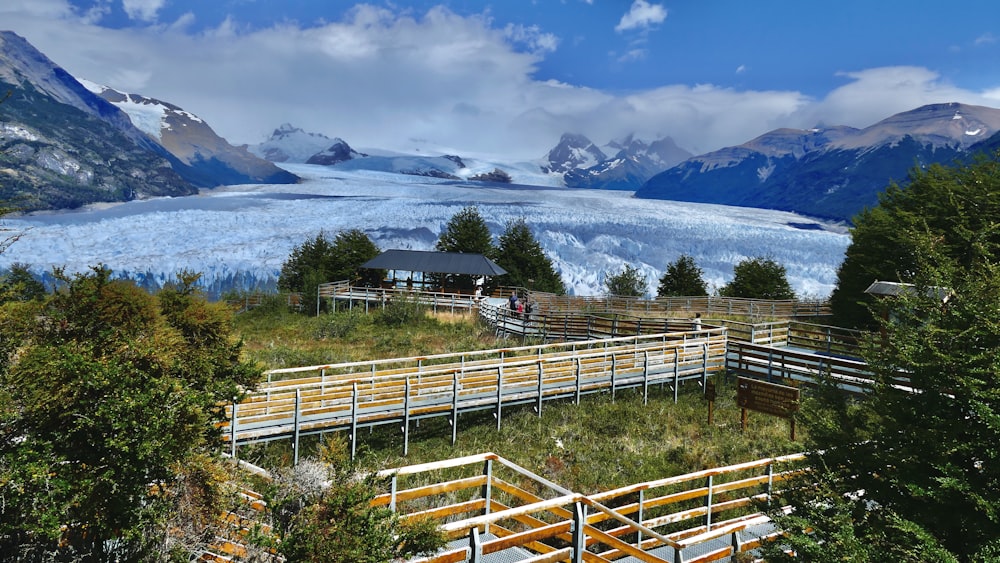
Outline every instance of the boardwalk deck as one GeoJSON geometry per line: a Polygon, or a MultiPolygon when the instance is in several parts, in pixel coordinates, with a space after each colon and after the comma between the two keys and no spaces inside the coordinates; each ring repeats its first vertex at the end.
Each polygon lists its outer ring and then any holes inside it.
{"type": "Polygon", "coordinates": [[[358,428],[389,424],[403,425],[405,455],[411,421],[444,415],[451,419],[454,443],[460,414],[481,410],[493,411],[499,428],[504,410],[516,405],[532,404],[540,415],[545,401],[570,399],[579,402],[582,395],[601,392],[615,393],[623,389],[642,388],[645,397],[651,384],[666,384],[676,391],[682,381],[701,381],[724,370],[727,346],[725,329],[714,329],[691,333],[683,332],[590,341],[541,345],[424,357],[317,366],[269,372],[268,381],[238,404],[231,405],[222,432],[233,450],[239,444],[291,437],[297,441],[300,435],[336,430],[349,430],[355,447],[358,428]]]}

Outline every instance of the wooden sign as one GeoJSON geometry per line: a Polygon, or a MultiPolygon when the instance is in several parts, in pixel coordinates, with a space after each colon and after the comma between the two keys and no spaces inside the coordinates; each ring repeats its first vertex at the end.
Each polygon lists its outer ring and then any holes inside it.
{"type": "Polygon", "coordinates": [[[749,378],[739,377],[737,383],[737,404],[741,409],[741,426],[744,431],[747,426],[747,411],[752,410],[790,419],[790,438],[795,441],[795,421],[792,416],[798,409],[800,394],[799,389],[749,378]]]}
{"type": "Polygon", "coordinates": [[[798,408],[800,392],[798,388],[786,386],[748,378],[740,377],[737,383],[737,405],[742,408],[785,418],[789,418],[798,408]]]}

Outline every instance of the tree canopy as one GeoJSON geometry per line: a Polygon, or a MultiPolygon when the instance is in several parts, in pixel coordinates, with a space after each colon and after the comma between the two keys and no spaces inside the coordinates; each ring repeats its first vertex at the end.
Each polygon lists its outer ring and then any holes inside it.
{"type": "Polygon", "coordinates": [[[779,300],[794,299],[795,294],[788,281],[785,267],[770,258],[754,257],[743,260],[734,267],[734,278],[719,290],[719,294],[725,297],[779,300]]]}
{"type": "Polygon", "coordinates": [[[639,269],[629,264],[625,264],[622,270],[616,273],[607,273],[604,280],[603,285],[608,295],[626,297],[642,297],[646,295],[648,290],[648,284],[646,275],[639,269]]]}
{"type": "Polygon", "coordinates": [[[935,244],[943,255],[954,261],[957,267],[968,268],[981,257],[979,253],[995,248],[1000,240],[1000,159],[980,157],[968,166],[947,167],[935,164],[924,171],[916,169],[910,173],[910,183],[904,189],[893,183],[879,197],[878,206],[863,211],[855,218],[851,241],[837,275],[837,284],[830,299],[836,323],[841,326],[873,327],[876,322],[868,310],[874,299],[863,292],[875,280],[910,283],[915,280],[917,251],[912,233],[923,232],[935,238],[935,244]]]}
{"type": "Polygon", "coordinates": [[[669,264],[660,279],[656,296],[666,297],[707,296],[708,292],[707,283],[703,280],[703,270],[696,265],[693,256],[682,254],[673,262],[669,264]]]}
{"type": "MultiPolygon", "coordinates": [[[[435,250],[442,252],[467,253],[481,254],[493,260],[497,259],[497,250],[493,243],[493,237],[486,222],[476,206],[469,206],[464,208],[451,217],[444,227],[435,246],[435,250]]],[[[454,289],[470,290],[474,287],[475,279],[472,275],[436,274],[432,277],[438,285],[454,289]]]]}
{"type": "Polygon", "coordinates": [[[171,501],[165,492],[194,453],[219,440],[214,424],[224,416],[219,402],[231,402],[260,378],[260,368],[240,360],[241,344],[231,333],[230,312],[221,304],[210,304],[194,291],[195,275],[181,274],[178,283],[154,296],[125,281],[113,280],[108,269],[96,268],[91,273],[59,278],[63,287],[43,300],[12,301],[0,307],[0,411],[0,550],[31,560],[46,552],[90,560],[138,560],[165,532],[161,521],[171,501]]]}
{"type": "Polygon", "coordinates": [[[565,285],[554,267],[550,258],[545,255],[541,246],[532,233],[525,220],[522,218],[508,223],[504,232],[500,235],[496,263],[509,272],[501,278],[502,285],[523,287],[533,290],[562,294],[566,292],[565,285]]]}
{"type": "Polygon", "coordinates": [[[282,266],[278,281],[278,287],[283,290],[302,293],[303,308],[307,311],[316,311],[316,292],[319,285],[326,282],[348,280],[355,284],[367,286],[377,286],[384,272],[373,270],[361,269],[360,266],[380,253],[379,249],[364,232],[357,228],[338,232],[331,241],[325,233],[321,231],[314,238],[296,246],[282,266]]]}
{"type": "Polygon", "coordinates": [[[800,415],[808,430],[811,473],[794,496],[796,509],[791,518],[776,517],[789,532],[788,545],[815,561],[851,560],[862,561],[995,561],[1000,554],[1000,279],[1000,238],[997,233],[1000,204],[985,196],[1000,187],[996,164],[979,161],[966,168],[948,170],[938,167],[916,177],[915,191],[892,189],[878,208],[866,211],[854,233],[862,238],[852,241],[852,265],[841,269],[841,276],[863,263],[876,268],[878,254],[895,248],[911,289],[871,307],[866,316],[876,327],[861,352],[875,378],[871,391],[859,396],[847,395],[828,382],[805,403],[800,415]],[[891,314],[872,314],[887,306],[891,314]],[[937,218],[932,210],[949,215],[937,218]],[[927,202],[930,212],[916,202],[927,202]]]}

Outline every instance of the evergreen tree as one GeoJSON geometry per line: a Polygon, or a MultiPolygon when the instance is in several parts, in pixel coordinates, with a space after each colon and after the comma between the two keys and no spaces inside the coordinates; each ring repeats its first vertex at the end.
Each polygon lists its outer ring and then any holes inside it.
{"type": "Polygon", "coordinates": [[[544,252],[523,218],[508,223],[505,232],[499,237],[499,247],[496,260],[497,264],[504,268],[508,273],[500,278],[500,284],[508,286],[523,287],[533,290],[562,294],[566,291],[562,279],[556,271],[551,260],[544,252]]]}
{"type": "Polygon", "coordinates": [[[863,315],[851,314],[876,328],[861,352],[874,376],[874,384],[864,396],[846,395],[828,381],[803,406],[800,417],[808,429],[811,473],[791,497],[796,508],[790,521],[776,514],[777,521],[789,533],[788,544],[806,554],[839,551],[855,555],[837,560],[960,561],[995,561],[1000,553],[1000,340],[1000,214],[998,162],[981,159],[968,166],[952,169],[934,167],[926,173],[914,173],[914,181],[907,189],[889,188],[878,206],[861,214],[837,290],[867,287],[878,268],[892,265],[909,285],[896,296],[871,304],[863,315]],[[845,277],[850,273],[865,276],[861,284],[845,277]]]}
{"type": "Polygon", "coordinates": [[[734,279],[719,290],[719,294],[725,297],[779,300],[795,299],[795,295],[787,279],[785,267],[770,258],[755,257],[743,260],[734,267],[734,279]]]}
{"type": "Polygon", "coordinates": [[[626,263],[621,272],[615,273],[607,273],[603,283],[606,293],[613,296],[626,297],[643,297],[647,294],[648,288],[648,284],[646,276],[638,269],[626,263]]]}
{"type": "Polygon", "coordinates": [[[22,301],[29,301],[42,299],[46,294],[45,286],[31,274],[28,265],[20,263],[14,263],[7,274],[0,276],[0,303],[13,300],[22,301]]]}
{"type": "Polygon", "coordinates": [[[385,272],[378,270],[362,270],[360,266],[380,253],[379,249],[364,232],[357,229],[339,231],[332,241],[322,231],[313,238],[294,248],[288,259],[283,263],[277,284],[280,290],[302,293],[302,307],[307,312],[316,310],[317,289],[320,284],[329,282],[346,280],[356,285],[377,286],[385,272]]]}
{"type": "MultiPolygon", "coordinates": [[[[491,259],[496,259],[496,249],[493,244],[493,237],[485,220],[476,206],[469,206],[456,213],[447,223],[441,233],[434,249],[441,252],[482,254],[491,259]]],[[[445,288],[471,291],[474,287],[475,277],[470,275],[439,274],[431,277],[435,283],[445,288]]]]}
{"type": "Polygon", "coordinates": [[[875,280],[909,283],[914,281],[916,251],[909,233],[915,230],[925,230],[937,237],[936,243],[945,255],[955,260],[960,267],[968,267],[978,257],[975,253],[979,241],[995,243],[1000,237],[996,224],[1000,219],[1000,163],[998,154],[992,158],[980,157],[968,166],[954,167],[932,165],[926,171],[912,170],[908,187],[901,188],[893,183],[880,195],[878,206],[862,211],[854,220],[851,241],[837,275],[837,284],[830,299],[836,323],[840,326],[871,328],[877,321],[868,313],[873,298],[863,292],[875,280]]]}
{"type": "Polygon", "coordinates": [[[677,260],[669,264],[659,281],[657,296],[666,297],[708,296],[707,285],[703,278],[703,271],[696,264],[693,257],[682,253],[677,260]]]}

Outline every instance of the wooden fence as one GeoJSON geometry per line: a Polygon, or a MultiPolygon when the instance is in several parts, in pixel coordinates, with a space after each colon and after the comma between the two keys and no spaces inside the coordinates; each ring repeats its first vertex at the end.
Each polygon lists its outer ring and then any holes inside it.
{"type": "Polygon", "coordinates": [[[459,414],[479,410],[493,411],[499,428],[505,407],[530,403],[540,415],[544,401],[566,399],[580,402],[581,395],[641,387],[646,398],[650,384],[670,384],[676,397],[680,383],[687,380],[705,381],[711,374],[724,371],[727,346],[726,329],[716,328],[693,333],[681,332],[418,357],[368,361],[267,371],[267,380],[239,403],[227,406],[227,422],[222,425],[224,439],[229,441],[234,456],[238,443],[293,437],[297,459],[299,435],[335,430],[349,430],[354,452],[358,428],[401,423],[404,435],[404,455],[407,451],[410,423],[427,417],[446,416],[451,418],[453,444],[456,439],[459,414]]]}
{"type": "Polygon", "coordinates": [[[531,291],[528,296],[544,310],[552,312],[559,311],[621,313],[649,316],[655,314],[669,316],[693,316],[696,312],[706,316],[743,316],[753,318],[765,318],[784,319],[822,317],[831,315],[828,302],[819,300],[770,300],[731,298],[714,296],[698,297],[660,297],[652,300],[639,298],[611,296],[569,296],[531,291]]]}
{"type": "Polygon", "coordinates": [[[374,308],[383,308],[398,299],[417,303],[428,307],[435,312],[443,311],[452,312],[467,312],[474,309],[479,302],[473,294],[437,291],[411,290],[400,288],[377,288],[352,286],[346,281],[319,284],[317,291],[317,315],[323,298],[345,303],[350,310],[356,306],[361,307],[367,312],[374,308]]]}
{"type": "Polygon", "coordinates": [[[423,563],[482,562],[488,554],[508,551],[508,560],[609,562],[624,559],[653,563],[690,563],[715,561],[754,549],[776,533],[766,516],[758,511],[756,502],[769,502],[776,485],[802,471],[803,453],[760,460],[641,483],[590,495],[575,493],[491,453],[382,471],[380,475],[389,481],[389,491],[373,499],[372,505],[389,507],[409,518],[434,518],[453,541],[443,552],[416,561],[423,563]],[[416,487],[403,488],[404,482],[417,481],[416,487]]]}

